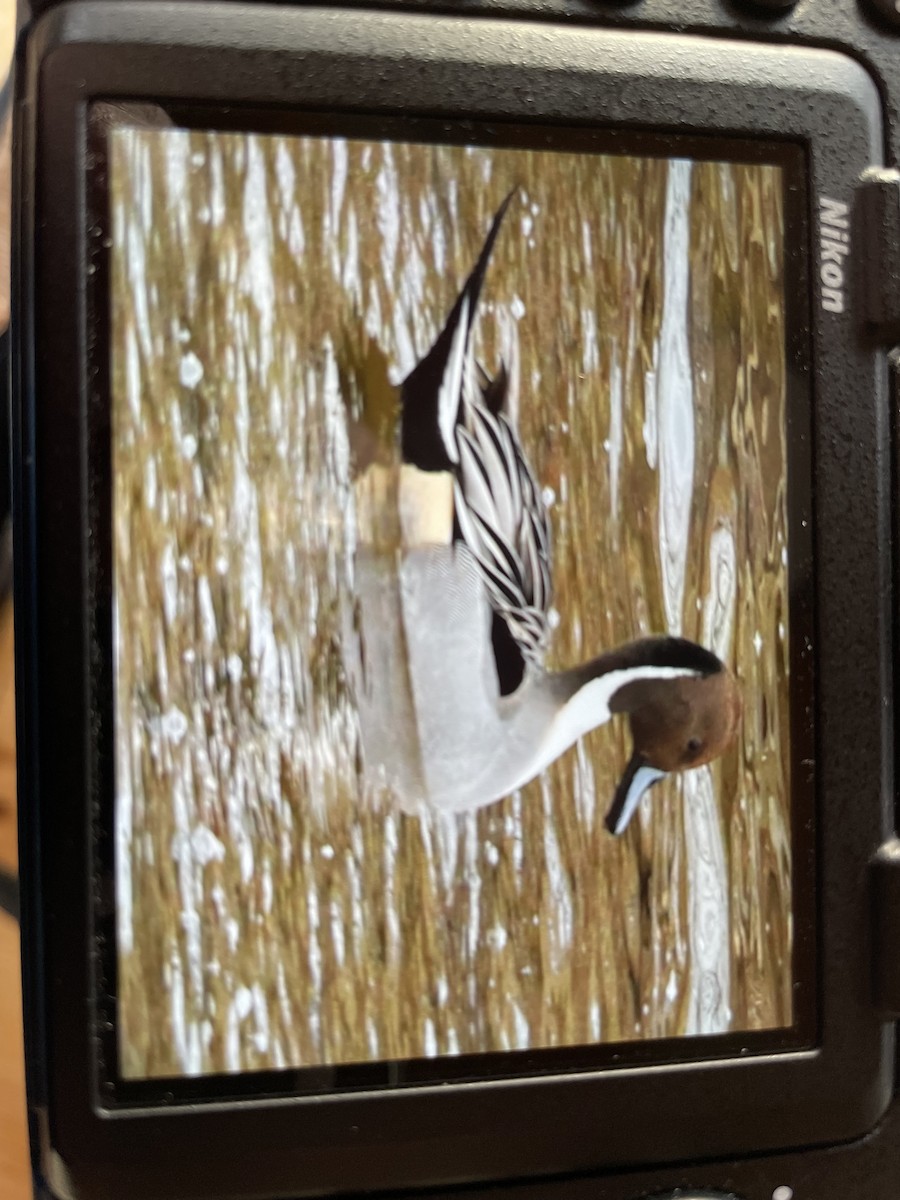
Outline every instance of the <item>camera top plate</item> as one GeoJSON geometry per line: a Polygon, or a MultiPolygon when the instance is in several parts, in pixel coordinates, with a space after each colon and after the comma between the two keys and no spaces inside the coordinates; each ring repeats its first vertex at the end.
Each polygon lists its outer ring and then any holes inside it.
{"type": "MultiPolygon", "coordinates": [[[[370,3],[365,0],[342,0],[335,8],[393,11],[455,17],[489,17],[578,24],[607,28],[653,30],[733,39],[775,45],[793,45],[840,50],[863,64],[878,86],[884,100],[887,161],[892,165],[900,164],[900,83],[896,67],[897,50],[900,45],[900,12],[892,0],[714,0],[686,0],[675,7],[670,0],[629,0],[625,3],[596,0],[461,0],[457,3],[432,3],[428,0],[370,3]]],[[[39,0],[30,7],[37,16],[57,6],[60,0],[39,0]]]]}

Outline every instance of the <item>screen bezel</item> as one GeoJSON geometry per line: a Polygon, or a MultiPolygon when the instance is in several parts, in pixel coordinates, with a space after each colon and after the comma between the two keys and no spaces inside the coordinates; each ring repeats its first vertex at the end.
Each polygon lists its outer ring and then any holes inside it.
{"type": "Polygon", "coordinates": [[[33,181],[33,208],[20,190],[18,353],[22,379],[17,474],[20,499],[18,601],[21,756],[26,850],[33,885],[25,906],[28,936],[37,949],[28,962],[28,995],[39,1006],[28,1038],[32,1098],[49,1107],[49,1144],[82,1195],[288,1194],[485,1180],[732,1154],[848,1138],[872,1126],[889,1096],[891,1036],[870,1005],[864,865],[887,831],[890,783],[888,411],[886,366],[849,319],[836,320],[813,305],[815,511],[813,515],[817,748],[819,924],[819,1035],[816,1049],[579,1074],[356,1094],[115,1111],[100,1103],[94,1006],[99,970],[91,918],[110,919],[115,895],[96,886],[91,866],[92,835],[105,836],[93,752],[98,734],[87,691],[96,633],[89,565],[88,413],[95,396],[86,298],[92,253],[87,223],[88,106],[93,99],[307,109],[516,121],[528,95],[529,120],[799,142],[807,153],[811,194],[848,199],[859,171],[883,158],[878,96],[861,67],[835,54],[704,41],[698,38],[392,14],[205,6],[101,3],[52,12],[31,43],[27,103],[20,108],[20,179],[33,181]]]}
{"type": "MultiPolygon", "coordinates": [[[[88,198],[93,247],[89,292],[89,319],[93,334],[89,366],[97,402],[89,412],[88,471],[93,484],[89,500],[96,637],[91,691],[93,708],[101,717],[93,750],[102,832],[94,853],[100,891],[115,887],[115,799],[115,747],[112,735],[116,721],[111,598],[116,574],[112,532],[114,433],[109,422],[111,354],[109,315],[121,299],[112,295],[107,136],[132,121],[141,129],[168,128],[323,137],[352,136],[363,140],[497,146],[594,155],[613,154],[764,164],[779,167],[785,214],[784,285],[788,441],[787,484],[789,578],[809,579],[812,571],[808,306],[801,298],[805,293],[802,246],[807,243],[804,151],[790,142],[744,142],[502,122],[449,123],[445,120],[333,115],[171,106],[157,110],[98,104],[88,114],[92,168],[88,198]]],[[[97,1000],[100,1098],[108,1106],[230,1100],[244,1097],[322,1095],[454,1082],[492,1082],[644,1064],[653,1066],[811,1048],[816,1041],[814,866],[815,850],[814,775],[806,765],[813,760],[813,729],[805,718],[813,699],[812,662],[803,649],[814,633],[812,595],[796,587],[789,598],[791,830],[792,847],[793,1023],[789,1026],[657,1039],[644,1039],[406,1060],[314,1065],[277,1071],[140,1078],[121,1075],[115,920],[99,922],[95,932],[102,983],[97,1000]]]]}

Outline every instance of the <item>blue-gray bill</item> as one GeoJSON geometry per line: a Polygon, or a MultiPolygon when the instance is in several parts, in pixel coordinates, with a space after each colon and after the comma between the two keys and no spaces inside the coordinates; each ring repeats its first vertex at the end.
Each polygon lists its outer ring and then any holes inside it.
{"type": "Polygon", "coordinates": [[[637,809],[646,791],[668,773],[648,764],[642,754],[635,750],[619,782],[611,805],[605,819],[605,826],[610,833],[617,836],[623,833],[637,809]]]}

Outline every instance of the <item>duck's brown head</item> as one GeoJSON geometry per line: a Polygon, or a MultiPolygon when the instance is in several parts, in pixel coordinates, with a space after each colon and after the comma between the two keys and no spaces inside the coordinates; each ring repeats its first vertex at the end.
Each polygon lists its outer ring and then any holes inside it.
{"type": "Polygon", "coordinates": [[[698,671],[673,678],[642,678],[626,684],[614,696],[610,709],[628,715],[633,741],[633,754],[618,786],[606,820],[607,827],[614,835],[623,832],[647,789],[669,773],[691,769],[710,762],[728,749],[735,740],[742,713],[741,693],[734,675],[713,655],[696,647],[703,657],[698,657],[698,671]]]}

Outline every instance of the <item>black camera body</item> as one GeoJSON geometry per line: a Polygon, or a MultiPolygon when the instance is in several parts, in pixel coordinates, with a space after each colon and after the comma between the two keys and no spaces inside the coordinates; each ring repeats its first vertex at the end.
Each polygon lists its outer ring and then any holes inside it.
{"type": "MultiPolygon", "coordinates": [[[[15,114],[13,400],[18,725],[27,1072],[36,1194],[46,1197],[221,1200],[408,1191],[556,1197],[739,1196],[747,1200],[825,1200],[863,1193],[885,1200],[900,1190],[900,1135],[894,1019],[900,1011],[900,853],[896,841],[897,402],[900,316],[900,14],[888,0],[801,0],[796,5],[654,0],[615,5],[588,0],[498,0],[322,7],[159,0],[78,0],[39,12],[20,43],[15,114]],[[442,1075],[409,1053],[373,1053],[370,1074],[328,1056],[251,1069],[243,1050],[229,1069],[171,1068],[131,1068],[123,1018],[123,844],[123,675],[124,576],[130,537],[117,533],[130,445],[111,395],[129,390],[128,337],[145,370],[151,357],[131,283],[134,257],[123,193],[121,126],[140,131],[179,128],[276,137],[499,147],[521,151],[766,164],[783,173],[780,356],[784,395],[782,493],[790,531],[783,613],[790,612],[789,686],[782,695],[791,874],[786,899],[788,1019],[767,1027],[704,1024],[587,1050],[582,1037],[504,1049],[501,1039],[458,1059],[443,1049],[442,1075]],[[132,336],[120,315],[128,298],[139,315],[132,336]]],[[[231,860],[226,832],[209,822],[210,836],[187,832],[196,864],[217,871],[231,860]]],[[[765,219],[747,198],[741,219],[749,247],[766,245],[765,219]]],[[[735,521],[750,529],[762,503],[750,485],[737,497],[735,521]]],[[[197,395],[200,358],[183,357],[179,387],[197,395]]],[[[249,976],[235,1012],[238,1032],[257,1002],[249,976]]],[[[166,211],[153,191],[143,254],[166,211]]],[[[169,722],[157,768],[186,735],[169,722]]],[[[720,787],[735,790],[748,771],[747,752],[720,787]]],[[[134,921],[156,919],[134,883],[134,921]]],[[[729,270],[735,281],[760,269],[738,255],[729,270]]],[[[732,880],[743,849],[735,834],[726,850],[732,880]]],[[[701,321],[695,317],[690,346],[697,380],[701,321]]],[[[133,207],[152,191],[137,165],[133,207]]],[[[180,288],[172,241],[159,251],[180,288]]],[[[231,657],[221,687],[235,686],[242,667],[231,657]]],[[[175,957],[157,967],[171,997],[175,957]]],[[[145,292],[154,305],[169,276],[159,274],[145,292]]],[[[191,215],[208,224],[207,200],[193,198],[191,215]]],[[[699,224],[689,262],[699,281],[699,224]]],[[[744,726],[758,718],[744,686],[744,726]]],[[[186,920],[170,941],[182,953],[186,920]]],[[[305,283],[318,295],[320,263],[305,283]]],[[[668,338],[663,297],[658,338],[668,338]]],[[[243,679],[259,669],[250,651],[243,679]]]]}

